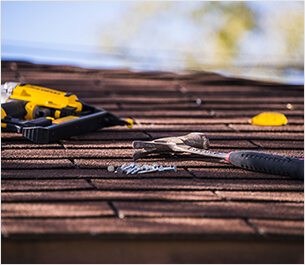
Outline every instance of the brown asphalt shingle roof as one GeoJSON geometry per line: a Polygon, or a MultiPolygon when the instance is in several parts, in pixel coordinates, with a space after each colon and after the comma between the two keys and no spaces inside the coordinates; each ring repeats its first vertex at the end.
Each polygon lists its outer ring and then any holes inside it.
{"type": "Polygon", "coordinates": [[[119,175],[107,171],[107,165],[119,166],[132,162],[132,140],[149,140],[161,137],[183,135],[193,131],[205,132],[210,140],[212,150],[222,152],[247,149],[288,156],[303,157],[304,143],[304,109],[303,86],[293,86],[225,77],[211,73],[189,73],[181,74],[157,72],[134,72],[126,70],[107,70],[87,69],[65,66],[38,65],[22,62],[3,61],[2,66],[2,83],[9,81],[25,82],[77,94],[80,99],[88,103],[105,109],[125,119],[132,118],[135,123],[133,129],[122,127],[113,127],[78,136],[49,145],[35,144],[14,133],[2,133],[2,186],[2,262],[29,262],[136,263],[181,263],[274,262],[303,263],[304,180],[237,169],[223,161],[186,154],[160,156],[156,155],[139,160],[138,164],[151,164],[155,162],[164,166],[176,164],[178,172],[171,171],[138,175],[119,175]],[[263,111],[279,111],[287,116],[289,122],[286,126],[274,127],[249,125],[249,119],[263,111]],[[65,245],[73,254],[65,250],[58,251],[63,242],[69,242],[69,247],[65,245]],[[101,246],[108,249],[98,257],[90,251],[100,251],[101,246]],[[91,254],[82,256],[77,255],[78,249],[91,254]],[[115,254],[115,246],[122,247],[121,254],[115,254]],[[30,243],[33,253],[26,248],[30,243]],[[110,244],[114,239],[117,245],[110,244]],[[188,247],[189,242],[194,248],[188,247]]]}

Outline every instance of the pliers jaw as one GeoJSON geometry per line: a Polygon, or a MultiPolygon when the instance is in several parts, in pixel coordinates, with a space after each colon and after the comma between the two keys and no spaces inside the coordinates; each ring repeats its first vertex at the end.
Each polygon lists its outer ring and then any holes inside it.
{"type": "Polygon", "coordinates": [[[153,141],[134,141],[133,144],[133,148],[138,149],[143,148],[142,150],[136,151],[133,155],[133,159],[136,160],[140,158],[146,157],[151,154],[155,153],[157,154],[172,153],[173,151],[167,143],[157,143],[153,141]]]}
{"type": "Polygon", "coordinates": [[[183,136],[162,138],[150,141],[133,141],[133,148],[138,149],[143,148],[143,149],[135,152],[132,159],[136,160],[140,158],[146,157],[151,154],[155,153],[155,154],[178,153],[184,151],[179,150],[178,146],[189,146],[202,149],[208,149],[209,145],[209,141],[207,137],[203,133],[199,133],[195,132],[196,133],[191,133],[183,136]]]}

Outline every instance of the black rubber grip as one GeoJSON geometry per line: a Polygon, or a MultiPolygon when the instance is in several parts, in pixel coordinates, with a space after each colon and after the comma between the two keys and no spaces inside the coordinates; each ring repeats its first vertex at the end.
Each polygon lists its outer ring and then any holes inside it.
{"type": "Polygon", "coordinates": [[[9,102],[1,104],[1,109],[2,107],[6,114],[6,115],[11,117],[13,118],[17,118],[22,119],[27,113],[25,109],[26,101],[13,100],[9,101],[9,102]]]}
{"type": "Polygon", "coordinates": [[[294,177],[295,178],[304,179],[304,158],[294,158],[282,156],[274,155],[265,153],[250,151],[235,151],[237,152],[232,152],[228,154],[226,160],[235,166],[245,169],[255,171],[278,175],[294,177]]]}

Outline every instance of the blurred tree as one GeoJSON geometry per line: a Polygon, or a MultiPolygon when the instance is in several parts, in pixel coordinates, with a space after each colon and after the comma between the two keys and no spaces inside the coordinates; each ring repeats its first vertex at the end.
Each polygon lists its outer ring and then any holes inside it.
{"type": "Polygon", "coordinates": [[[294,60],[298,68],[303,68],[304,44],[304,1],[271,2],[225,1],[172,1],[166,2],[144,1],[142,2],[135,2],[122,18],[114,25],[109,25],[108,29],[103,29],[100,35],[100,41],[103,47],[107,46],[129,58],[141,60],[147,56],[152,62],[160,53],[160,57],[177,58],[181,61],[173,60],[173,64],[184,64],[184,68],[202,70],[224,68],[231,66],[239,62],[257,65],[270,62],[284,65],[294,60]],[[256,61],[251,59],[255,57],[256,61]]]}
{"type": "Polygon", "coordinates": [[[246,32],[250,30],[254,30],[256,26],[254,14],[248,6],[243,2],[224,2],[215,1],[211,2],[202,2],[198,9],[194,10],[191,15],[192,18],[199,27],[211,27],[209,36],[204,36],[210,41],[215,53],[215,61],[226,61],[234,58],[239,50],[238,44],[246,32]],[[210,23],[211,19],[211,16],[220,18],[220,23],[210,23]]]}

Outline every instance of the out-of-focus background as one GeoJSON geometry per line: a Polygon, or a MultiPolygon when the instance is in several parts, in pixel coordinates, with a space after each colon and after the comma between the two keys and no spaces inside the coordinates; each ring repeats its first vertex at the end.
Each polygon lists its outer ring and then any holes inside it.
{"type": "Polygon", "coordinates": [[[93,68],[102,68],[111,69],[126,68],[134,70],[161,71],[172,71],[179,72],[189,70],[218,72],[226,75],[239,76],[247,78],[277,81],[292,84],[304,84],[304,1],[296,1],[171,1],[56,1],[52,2],[38,1],[1,1],[1,60],[22,60],[35,63],[62,64],[93,68]]]}

